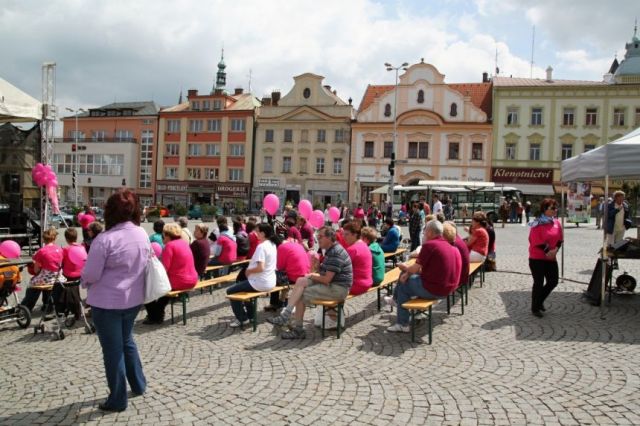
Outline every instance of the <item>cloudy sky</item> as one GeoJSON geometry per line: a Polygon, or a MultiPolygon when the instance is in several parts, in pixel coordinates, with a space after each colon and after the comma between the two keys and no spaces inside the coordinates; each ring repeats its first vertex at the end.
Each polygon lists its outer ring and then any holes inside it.
{"type": "Polygon", "coordinates": [[[384,69],[383,63],[419,62],[421,57],[445,74],[447,82],[479,82],[483,71],[494,73],[496,50],[501,75],[530,77],[532,29],[535,24],[534,77],[544,77],[544,69],[550,64],[554,69],[554,78],[600,80],[616,54],[622,60],[625,43],[633,36],[634,20],[640,13],[639,0],[620,0],[610,3],[599,0],[473,0],[387,0],[237,0],[233,1],[213,0],[0,0],[0,39],[3,45],[0,76],[37,98],[41,97],[41,66],[44,61],[55,61],[57,65],[57,103],[60,109],[99,106],[115,101],[152,100],[163,106],[176,104],[180,91],[192,88],[208,93],[212,86],[221,49],[224,45],[228,88],[248,87],[251,72],[251,90],[258,98],[278,88],[285,93],[291,88],[293,75],[312,72],[325,76],[324,83],[332,85],[343,99],[353,98],[355,106],[359,104],[367,84],[392,84],[395,77],[384,69]]]}

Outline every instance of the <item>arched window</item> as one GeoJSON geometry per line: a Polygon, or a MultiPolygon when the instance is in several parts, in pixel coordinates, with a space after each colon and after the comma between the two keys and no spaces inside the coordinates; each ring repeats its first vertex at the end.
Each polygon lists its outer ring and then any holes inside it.
{"type": "Polygon", "coordinates": [[[386,117],[390,117],[391,115],[391,106],[388,102],[385,106],[384,115],[386,117]]]}
{"type": "Polygon", "coordinates": [[[417,96],[417,103],[422,104],[424,103],[424,92],[423,90],[419,90],[417,96]]]}
{"type": "Polygon", "coordinates": [[[452,117],[456,117],[457,115],[457,105],[456,103],[452,103],[450,107],[450,116],[452,117]]]}
{"type": "Polygon", "coordinates": [[[305,88],[303,91],[303,96],[306,100],[307,99],[310,97],[311,92],[309,88],[305,88]]]}

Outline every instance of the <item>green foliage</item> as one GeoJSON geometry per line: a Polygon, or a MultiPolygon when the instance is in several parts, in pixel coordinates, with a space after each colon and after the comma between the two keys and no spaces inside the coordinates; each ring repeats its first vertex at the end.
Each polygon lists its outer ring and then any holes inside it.
{"type": "Polygon", "coordinates": [[[177,216],[186,216],[188,211],[187,207],[179,203],[176,203],[174,206],[174,215],[177,216]]]}

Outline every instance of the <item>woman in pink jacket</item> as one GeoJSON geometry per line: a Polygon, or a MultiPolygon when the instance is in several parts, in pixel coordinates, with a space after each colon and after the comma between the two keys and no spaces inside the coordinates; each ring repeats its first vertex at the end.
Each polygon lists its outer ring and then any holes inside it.
{"type": "Polygon", "coordinates": [[[529,264],[533,279],[532,300],[531,310],[534,316],[541,317],[546,310],[544,306],[544,301],[558,284],[559,275],[556,255],[563,242],[563,232],[561,224],[556,217],[558,208],[557,203],[554,199],[545,198],[540,205],[540,216],[529,224],[531,228],[529,238],[529,264]],[[546,285],[543,284],[546,278],[546,285]]]}

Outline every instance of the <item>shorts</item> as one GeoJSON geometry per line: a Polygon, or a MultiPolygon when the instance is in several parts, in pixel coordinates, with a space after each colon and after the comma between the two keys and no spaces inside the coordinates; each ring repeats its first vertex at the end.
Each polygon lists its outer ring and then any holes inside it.
{"type": "Polygon", "coordinates": [[[315,283],[306,287],[301,298],[306,306],[311,306],[311,300],[319,299],[326,300],[345,300],[349,292],[349,288],[335,284],[324,285],[326,284],[315,283]]]}

